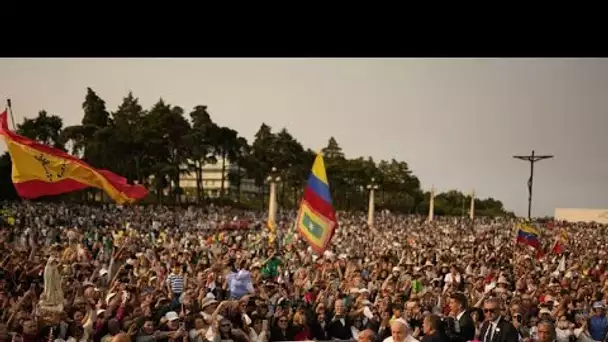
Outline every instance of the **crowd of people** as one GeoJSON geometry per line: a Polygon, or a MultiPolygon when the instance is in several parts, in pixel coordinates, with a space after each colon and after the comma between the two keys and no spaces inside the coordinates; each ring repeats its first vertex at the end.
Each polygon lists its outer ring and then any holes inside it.
{"type": "Polygon", "coordinates": [[[608,292],[605,226],[593,224],[554,223],[540,226],[542,242],[549,243],[559,236],[564,249],[558,253],[536,249],[515,242],[517,223],[514,219],[440,217],[428,223],[425,217],[379,212],[372,227],[368,227],[365,213],[338,212],[339,225],[326,252],[317,256],[294,229],[295,211],[279,212],[276,237],[265,228],[265,213],[216,207],[194,208],[155,206],[82,205],[33,202],[2,203],[0,242],[0,341],[89,341],[246,342],[351,340],[381,342],[513,342],[517,341],[566,342],[606,341],[608,326],[605,309],[608,292]]]}

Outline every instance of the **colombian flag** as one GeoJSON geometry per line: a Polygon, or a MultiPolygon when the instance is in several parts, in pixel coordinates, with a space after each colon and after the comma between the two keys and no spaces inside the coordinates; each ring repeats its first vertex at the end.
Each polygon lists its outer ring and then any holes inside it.
{"type": "Polygon", "coordinates": [[[316,253],[323,253],[327,247],[337,226],[337,221],[332,203],[331,195],[328,182],[324,163],[322,155],[318,154],[315,160],[304,192],[296,222],[299,232],[316,253]]]}
{"type": "Polygon", "coordinates": [[[0,116],[0,134],[5,140],[12,162],[12,180],[18,194],[23,198],[32,199],[44,196],[61,194],[92,187],[102,189],[119,204],[131,203],[146,196],[148,191],[142,186],[128,184],[126,179],[109,171],[95,169],[79,159],[60,150],[44,145],[25,137],[19,135],[9,130],[7,120],[7,114],[5,110],[0,116]]]}
{"type": "Polygon", "coordinates": [[[530,225],[526,224],[527,223],[523,223],[519,225],[517,237],[517,242],[525,244],[531,246],[535,248],[540,248],[540,242],[539,238],[540,234],[538,230],[530,225]]]}

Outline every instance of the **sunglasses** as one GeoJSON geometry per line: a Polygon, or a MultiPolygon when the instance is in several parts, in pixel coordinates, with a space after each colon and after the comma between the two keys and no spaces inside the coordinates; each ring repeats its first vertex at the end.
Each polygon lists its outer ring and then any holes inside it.
{"type": "Polygon", "coordinates": [[[495,308],[491,308],[493,309],[483,309],[483,312],[486,313],[492,313],[496,312],[497,309],[495,308]]]}

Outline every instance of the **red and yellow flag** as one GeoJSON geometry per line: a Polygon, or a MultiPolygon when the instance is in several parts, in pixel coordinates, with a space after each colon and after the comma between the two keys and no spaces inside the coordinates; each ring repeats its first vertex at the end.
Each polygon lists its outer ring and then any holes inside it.
{"type": "Polygon", "coordinates": [[[79,159],[60,150],[39,143],[8,130],[7,114],[5,110],[0,116],[0,134],[6,143],[12,162],[12,178],[16,191],[22,198],[31,199],[43,196],[56,195],[92,187],[102,189],[119,204],[132,203],[147,196],[147,190],[142,186],[128,184],[126,179],[109,171],[95,169],[79,159]]]}

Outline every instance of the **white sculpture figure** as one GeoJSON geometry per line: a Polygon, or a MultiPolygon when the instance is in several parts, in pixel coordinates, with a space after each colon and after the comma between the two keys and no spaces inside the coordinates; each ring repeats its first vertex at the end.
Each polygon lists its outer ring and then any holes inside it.
{"type": "Polygon", "coordinates": [[[39,302],[39,308],[44,311],[63,312],[64,304],[64,296],[62,286],[62,281],[58,266],[58,262],[54,256],[50,256],[44,270],[44,291],[39,302]]]}

